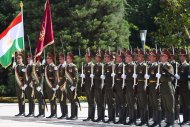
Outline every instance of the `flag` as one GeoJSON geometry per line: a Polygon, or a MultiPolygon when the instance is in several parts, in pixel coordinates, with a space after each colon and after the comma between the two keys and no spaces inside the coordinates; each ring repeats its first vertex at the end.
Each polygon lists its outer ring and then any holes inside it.
{"type": "Polygon", "coordinates": [[[11,23],[0,35],[0,64],[5,68],[7,68],[12,62],[12,57],[15,52],[20,51],[24,49],[24,32],[22,12],[20,12],[11,23]]]}
{"type": "Polygon", "coordinates": [[[44,48],[45,48],[49,45],[53,44],[54,42],[54,34],[53,29],[51,16],[51,12],[49,0],[46,0],[45,7],[44,6],[44,11],[43,20],[41,26],[38,40],[37,45],[35,52],[35,57],[40,56],[44,48]]]}

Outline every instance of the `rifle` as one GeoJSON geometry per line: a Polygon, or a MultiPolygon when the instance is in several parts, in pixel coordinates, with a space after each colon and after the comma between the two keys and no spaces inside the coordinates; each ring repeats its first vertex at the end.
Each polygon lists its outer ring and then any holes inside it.
{"type": "Polygon", "coordinates": [[[113,73],[112,80],[112,89],[114,86],[115,82],[115,78],[114,74],[115,76],[114,67],[115,69],[114,64],[113,62],[112,67],[112,75],[113,73]]]}
{"type": "MultiPolygon", "coordinates": [[[[134,78],[133,90],[134,88],[135,90],[136,84],[137,86],[136,79],[137,78],[134,78]]],[[[134,62],[134,71],[133,75],[136,75],[136,64],[134,62]]]]}
{"type": "MultiPolygon", "coordinates": [[[[93,64],[91,62],[91,73],[93,76],[93,64]]],[[[93,81],[93,77],[91,77],[91,90],[93,85],[94,85],[93,81]]]]}
{"type": "MultiPolygon", "coordinates": [[[[104,64],[102,62],[102,75],[104,75],[104,64]]],[[[104,86],[104,79],[102,79],[101,88],[102,90],[104,86]]]]}
{"type": "MultiPolygon", "coordinates": [[[[84,82],[84,78],[82,76],[81,83],[81,87],[82,87],[84,82]]],[[[83,76],[84,73],[83,68],[84,70],[83,61],[82,63],[82,71],[81,69],[82,73],[83,76]]]]}
{"type": "MultiPolygon", "coordinates": [[[[125,75],[125,64],[123,62],[123,75],[125,75]]],[[[124,88],[125,84],[125,79],[123,78],[122,90],[124,88]]]]}
{"type": "MultiPolygon", "coordinates": [[[[178,85],[178,79],[176,77],[175,82],[175,91],[178,85]]],[[[176,74],[178,74],[178,63],[176,61],[176,74]]]]}
{"type": "MultiPolygon", "coordinates": [[[[146,92],[146,90],[148,83],[148,79],[146,77],[145,82],[144,89],[146,92]]],[[[148,65],[146,65],[146,75],[148,75],[148,65]]]]}
{"type": "MultiPolygon", "coordinates": [[[[160,78],[157,77],[157,83],[155,89],[156,91],[160,85],[160,78]]],[[[158,64],[158,74],[160,74],[160,64],[158,64]]]]}

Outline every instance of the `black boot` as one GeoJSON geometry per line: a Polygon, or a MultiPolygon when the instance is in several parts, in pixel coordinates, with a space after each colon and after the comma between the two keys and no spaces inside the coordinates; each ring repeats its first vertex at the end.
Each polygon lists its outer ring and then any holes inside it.
{"type": "Polygon", "coordinates": [[[68,117],[68,106],[67,105],[63,107],[62,115],[57,119],[67,119],[68,117]]]}
{"type": "Polygon", "coordinates": [[[110,122],[115,123],[115,112],[116,112],[114,107],[108,107],[108,115],[109,117],[107,121],[104,121],[104,123],[112,123],[110,122]]]}
{"type": "Polygon", "coordinates": [[[126,125],[127,112],[127,107],[124,107],[123,112],[123,124],[126,125]]]}
{"type": "Polygon", "coordinates": [[[119,119],[116,123],[115,121],[115,124],[123,124],[123,107],[120,107],[119,112],[119,119]]]}
{"type": "Polygon", "coordinates": [[[34,113],[32,113],[34,112],[30,113],[24,117],[34,117],[34,113]]]}

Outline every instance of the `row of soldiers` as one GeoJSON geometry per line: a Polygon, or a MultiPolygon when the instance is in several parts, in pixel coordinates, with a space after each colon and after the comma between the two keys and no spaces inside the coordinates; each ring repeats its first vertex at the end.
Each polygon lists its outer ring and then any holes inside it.
{"type": "Polygon", "coordinates": [[[179,124],[189,124],[190,120],[190,100],[187,98],[190,94],[190,84],[188,84],[188,80],[189,65],[186,60],[188,55],[186,50],[180,49],[178,54],[179,58],[179,63],[174,61],[174,55],[170,53],[171,52],[163,48],[163,51],[159,52],[154,49],[148,53],[146,53],[142,50],[139,49],[134,52],[128,50],[122,52],[118,51],[115,56],[109,51],[105,51],[105,53],[99,50],[95,57],[95,63],[92,62],[92,53],[87,52],[85,56],[86,63],[80,76],[82,79],[82,84],[85,88],[88,104],[88,118],[83,121],[91,120],[97,122],[102,121],[106,123],[112,122],[116,124],[133,125],[141,126],[146,125],[152,127],[157,126],[161,126],[161,120],[166,118],[166,127],[172,126],[174,125],[174,121],[179,119],[179,112],[181,108],[183,115],[183,122],[179,124]],[[108,108],[108,121],[105,120],[105,109],[106,105],[108,108]],[[97,110],[98,118],[94,120],[95,108],[97,104],[97,110]],[[149,125],[149,120],[151,116],[153,119],[153,124],[149,125]],[[142,120],[138,125],[136,121],[138,117],[142,120]],[[116,121],[116,115],[119,111],[119,119],[120,120],[116,121]],[[129,121],[127,123],[126,119],[127,115],[129,117],[129,121]]]}
{"type": "Polygon", "coordinates": [[[66,118],[70,120],[72,120],[77,119],[78,115],[78,100],[76,92],[77,88],[78,76],[78,70],[75,64],[73,64],[73,59],[74,57],[72,53],[68,53],[66,58],[68,62],[65,62],[65,58],[62,52],[59,55],[59,61],[60,65],[56,66],[53,61],[54,58],[52,54],[50,53],[47,54],[46,61],[42,61],[42,65],[41,63],[41,59],[42,58],[38,57],[36,62],[34,63],[33,63],[31,54],[28,55],[27,60],[28,63],[26,67],[23,63],[23,54],[19,53],[16,55],[17,64],[13,64],[13,67],[17,84],[16,89],[19,107],[19,113],[14,116],[18,116],[33,117],[34,113],[35,103],[34,101],[35,97],[38,101],[39,107],[39,114],[34,117],[38,117],[45,117],[45,107],[47,110],[47,105],[45,101],[43,90],[43,83],[45,78],[45,88],[50,104],[51,110],[51,114],[46,118],[50,118],[57,117],[57,103],[56,99],[58,99],[60,103],[62,115],[58,119],[66,118]],[[26,93],[29,103],[29,114],[25,116],[25,95],[26,93]],[[66,101],[68,98],[71,104],[71,115],[72,116],[68,117],[68,107],[66,101]]]}
{"type": "MultiPolygon", "coordinates": [[[[162,118],[166,118],[166,127],[175,125],[174,124],[175,119],[178,119],[180,109],[182,110],[183,116],[183,122],[180,124],[189,124],[190,118],[190,100],[187,98],[190,94],[190,87],[188,83],[188,79],[189,65],[186,60],[188,55],[186,51],[182,49],[179,52],[179,63],[172,60],[173,56],[168,50],[164,49],[159,52],[153,49],[148,54],[139,49],[133,52],[128,50],[123,52],[119,51],[114,55],[109,51],[102,52],[101,50],[98,50],[95,56],[95,63],[92,62],[92,54],[88,50],[85,56],[85,60],[86,64],[82,66],[80,77],[81,77],[81,86],[84,86],[88,104],[88,117],[83,121],[87,121],[91,120],[95,122],[103,122],[108,123],[112,122],[116,124],[133,125],[141,126],[145,125],[149,126],[149,120],[152,116],[154,123],[150,126],[160,126],[162,118]],[[108,120],[105,120],[105,107],[108,106],[108,120]],[[141,121],[138,125],[136,122],[138,117],[140,117],[141,121]],[[97,119],[95,119],[95,111],[97,105],[97,119]],[[116,115],[118,111],[119,119],[120,120],[116,121],[116,115]],[[129,121],[125,121],[127,117],[129,117],[129,121]],[[149,55],[145,59],[145,55],[149,55]]],[[[31,62],[32,57],[28,57],[28,65],[25,67],[20,59],[22,59],[22,54],[17,54],[17,63],[14,67],[16,79],[18,85],[17,90],[17,94],[19,101],[19,113],[17,116],[23,115],[24,111],[24,94],[26,91],[29,101],[29,113],[27,116],[33,115],[34,111],[34,104],[33,100],[35,95],[37,97],[39,104],[39,114],[35,117],[44,116],[45,112],[44,102],[42,88],[43,77],[45,77],[46,84],[45,86],[51,107],[51,114],[48,118],[56,117],[57,110],[56,101],[56,96],[59,100],[62,114],[62,116],[58,118],[77,119],[78,109],[77,87],[78,81],[78,71],[76,66],[73,62],[73,56],[70,52],[66,55],[66,61],[63,53],[59,54],[59,64],[57,67],[53,62],[53,55],[49,53],[47,55],[46,61],[41,64],[39,59],[34,63],[31,62]],[[71,103],[71,117],[68,117],[68,110],[66,101],[67,97],[71,103]]]]}

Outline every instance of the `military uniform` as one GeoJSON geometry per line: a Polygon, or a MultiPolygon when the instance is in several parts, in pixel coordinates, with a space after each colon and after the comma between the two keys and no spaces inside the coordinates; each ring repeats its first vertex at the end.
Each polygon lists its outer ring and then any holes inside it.
{"type": "MultiPolygon", "coordinates": [[[[173,80],[172,83],[175,89],[175,95],[174,94],[175,98],[175,120],[178,120],[178,118],[180,111],[180,100],[179,91],[179,87],[178,86],[175,88],[175,80],[173,80]]],[[[176,62],[177,61],[173,60],[169,62],[172,66],[174,71],[174,74],[176,74],[176,62]]]]}
{"type": "Polygon", "coordinates": [[[57,68],[55,64],[53,63],[50,64],[48,64],[45,68],[45,73],[46,85],[46,89],[48,97],[50,103],[51,111],[51,115],[48,117],[47,118],[57,117],[56,114],[57,114],[57,110],[56,95],[56,91],[52,89],[55,89],[57,84],[57,68]]]}
{"type": "Polygon", "coordinates": [[[106,63],[104,66],[105,82],[104,86],[104,90],[105,106],[107,103],[108,107],[108,117],[109,117],[108,121],[105,122],[115,122],[115,104],[114,100],[113,85],[114,85],[112,81],[112,77],[113,78],[111,75],[113,71],[112,68],[113,70],[113,66],[115,66],[113,62],[108,62],[110,63],[106,63]]]}
{"type": "Polygon", "coordinates": [[[172,84],[172,79],[168,72],[172,73],[173,75],[173,69],[172,65],[167,62],[166,63],[162,64],[164,63],[161,64],[160,71],[161,76],[160,80],[161,84],[160,87],[160,91],[161,99],[165,113],[167,125],[165,126],[169,126],[174,124],[174,106],[175,102],[174,95],[174,88],[172,84]]]}
{"type": "Polygon", "coordinates": [[[63,118],[67,118],[68,116],[68,107],[66,101],[67,97],[66,94],[66,90],[65,86],[66,88],[66,84],[65,71],[66,63],[62,63],[64,64],[59,64],[58,67],[58,83],[59,89],[57,91],[58,98],[60,103],[61,112],[62,114],[60,118],[59,116],[59,119],[63,118]]]}
{"type": "Polygon", "coordinates": [[[77,92],[78,76],[78,70],[75,64],[71,63],[69,64],[67,64],[66,69],[66,93],[68,98],[71,103],[71,117],[70,117],[67,119],[73,120],[78,118],[78,106],[77,101],[78,97],[77,99],[77,95],[76,91],[77,92]]]}
{"type": "Polygon", "coordinates": [[[150,76],[148,83],[149,89],[147,90],[149,90],[148,94],[149,92],[149,104],[150,108],[153,112],[153,118],[154,124],[151,126],[153,127],[157,125],[160,125],[161,121],[161,99],[159,93],[160,95],[159,90],[159,86],[156,90],[157,83],[157,79],[156,75],[158,72],[158,66],[157,62],[153,62],[155,63],[151,63],[149,67],[148,73],[150,76]]]}
{"type": "Polygon", "coordinates": [[[141,120],[141,124],[140,122],[139,126],[145,124],[149,123],[148,122],[148,103],[146,91],[144,88],[145,86],[145,78],[144,78],[146,70],[146,66],[147,66],[145,62],[141,62],[143,63],[138,63],[137,66],[136,70],[137,74],[137,94],[136,94],[139,107],[140,116],[141,120]]]}
{"type": "Polygon", "coordinates": [[[102,81],[100,77],[101,77],[102,71],[102,63],[96,63],[94,67],[94,89],[95,101],[97,105],[97,117],[98,117],[95,121],[95,122],[104,121],[104,114],[105,110],[104,103],[104,96],[103,91],[101,87],[102,81]]]}
{"type": "Polygon", "coordinates": [[[27,87],[26,90],[26,94],[28,99],[29,105],[29,114],[25,117],[33,116],[34,114],[34,110],[35,106],[34,101],[35,96],[34,95],[34,89],[33,82],[32,71],[33,65],[28,64],[26,67],[26,71],[25,74],[27,87]]]}
{"type": "Polygon", "coordinates": [[[40,117],[40,116],[44,117],[45,115],[45,104],[43,103],[46,103],[42,100],[44,99],[42,93],[43,95],[43,85],[44,81],[43,83],[44,79],[43,70],[44,70],[43,68],[44,66],[40,64],[42,63],[38,62],[37,63],[33,65],[33,69],[32,70],[34,79],[33,83],[34,81],[34,86],[33,84],[35,96],[38,101],[39,110],[39,114],[34,117],[40,117]]]}
{"type": "Polygon", "coordinates": [[[180,77],[180,79],[178,81],[179,88],[180,102],[181,107],[183,115],[183,123],[190,121],[190,101],[188,97],[190,97],[190,90],[188,81],[189,65],[185,60],[182,64],[181,62],[178,68],[178,73],[180,77]]]}
{"type": "MultiPolygon", "coordinates": [[[[136,124],[137,114],[137,104],[136,100],[137,102],[136,97],[134,91],[133,84],[134,86],[134,80],[132,76],[133,76],[134,70],[134,63],[127,63],[125,67],[125,71],[127,76],[126,77],[126,93],[125,97],[126,101],[126,105],[128,106],[129,114],[129,121],[126,125],[136,124]]],[[[125,120],[127,119],[124,116],[125,120]]]]}
{"type": "Polygon", "coordinates": [[[95,115],[95,104],[94,89],[94,85],[93,87],[94,82],[92,82],[90,75],[92,72],[91,72],[93,68],[94,70],[94,64],[91,62],[87,63],[84,67],[84,72],[85,76],[84,85],[86,95],[88,104],[88,118],[83,121],[85,121],[92,120],[93,122],[95,115]]]}
{"type": "MultiPolygon", "coordinates": [[[[123,73],[123,63],[118,63],[120,64],[116,64],[115,71],[116,75],[115,77],[115,81],[114,92],[116,105],[120,106],[119,107],[119,119],[118,123],[123,123],[124,107],[125,102],[124,97],[122,85],[123,85],[123,80],[121,76],[123,73]]],[[[125,113],[126,115],[126,112],[125,113]]]]}
{"type": "Polygon", "coordinates": [[[23,85],[24,87],[25,81],[25,74],[23,70],[24,68],[25,70],[25,65],[23,64],[19,64],[15,66],[14,69],[16,81],[17,82],[16,85],[16,91],[18,102],[19,110],[19,114],[14,116],[18,116],[25,115],[25,92],[26,91],[22,90],[23,85]]]}

